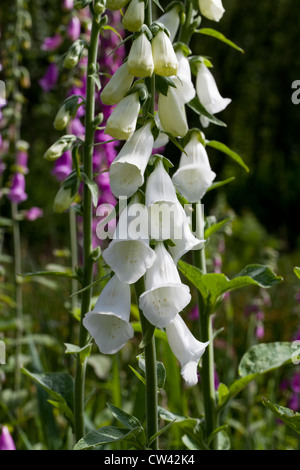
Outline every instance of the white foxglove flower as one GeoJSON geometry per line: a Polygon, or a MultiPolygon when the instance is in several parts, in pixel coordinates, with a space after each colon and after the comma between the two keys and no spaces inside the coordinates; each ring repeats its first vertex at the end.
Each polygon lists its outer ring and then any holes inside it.
{"type": "Polygon", "coordinates": [[[152,267],[145,273],[145,285],[146,291],[140,296],[139,305],[144,315],[150,323],[160,328],[166,327],[175,317],[183,309],[190,303],[191,297],[189,287],[182,283],[174,261],[164,246],[163,242],[158,242],[155,248],[156,259],[152,267]]]}
{"type": "Polygon", "coordinates": [[[120,66],[113,75],[102,91],[100,97],[103,103],[107,105],[114,105],[118,103],[129,91],[134,79],[133,75],[129,74],[128,63],[126,62],[120,66]]]}
{"type": "Polygon", "coordinates": [[[125,208],[120,216],[119,222],[116,228],[113,239],[108,246],[103,252],[103,258],[122,282],[129,284],[133,284],[145,274],[146,270],[152,266],[156,257],[154,250],[149,246],[148,227],[148,215],[147,210],[144,206],[133,201],[126,210],[125,208]]]}
{"type": "Polygon", "coordinates": [[[114,195],[118,198],[121,196],[125,196],[129,197],[133,195],[144,182],[144,173],[150,157],[154,143],[154,139],[151,130],[151,122],[148,123],[133,133],[133,134],[124,145],[110,167],[109,173],[110,177],[110,187],[114,195]]]}
{"type": "Polygon", "coordinates": [[[179,12],[180,10],[180,5],[175,3],[174,7],[169,10],[161,16],[158,18],[157,23],[158,22],[164,25],[168,30],[170,34],[170,39],[173,44],[176,35],[179,28],[180,22],[179,12]]]}
{"type": "Polygon", "coordinates": [[[222,2],[221,0],[198,0],[199,6],[200,11],[202,15],[211,20],[219,22],[222,17],[225,11],[223,7],[222,2]]]}
{"type": "Polygon", "coordinates": [[[177,79],[177,87],[183,103],[187,103],[192,100],[196,96],[196,91],[192,79],[191,70],[190,66],[189,61],[180,47],[176,52],[178,63],[178,68],[177,77],[179,78],[179,82],[177,79]]]}
{"type": "Polygon", "coordinates": [[[124,28],[131,32],[138,32],[141,28],[144,23],[145,15],[145,4],[143,0],[131,0],[131,1],[123,17],[122,21],[124,28]]]}
{"type": "Polygon", "coordinates": [[[114,275],[108,282],[103,289],[99,297],[93,310],[84,315],[83,324],[95,341],[101,353],[106,354],[113,354],[119,351],[134,335],[134,331],[129,322],[131,305],[131,297],[130,286],[123,283],[114,275]]]}
{"type": "Polygon", "coordinates": [[[203,197],[207,190],[211,185],[216,176],[215,172],[212,171],[210,165],[206,150],[205,148],[199,140],[196,132],[194,132],[184,149],[186,153],[182,152],[178,169],[174,174],[172,178],[174,185],[178,190],[190,203],[197,202],[203,197]]]}
{"type": "Polygon", "coordinates": [[[117,105],[112,112],[107,121],[105,129],[105,134],[107,134],[118,140],[128,140],[134,132],[136,127],[136,124],[140,108],[139,94],[136,92],[128,95],[123,98],[117,105]]]}
{"type": "Polygon", "coordinates": [[[185,254],[192,250],[198,250],[202,248],[206,240],[201,240],[195,237],[192,232],[189,223],[189,218],[185,213],[183,208],[179,205],[182,210],[182,217],[183,221],[181,225],[182,230],[181,231],[181,236],[177,238],[173,238],[172,240],[175,244],[175,246],[170,246],[169,250],[176,264],[180,258],[185,254]]]}
{"type": "MultiPolygon", "coordinates": [[[[201,103],[208,112],[213,115],[220,112],[226,108],[230,104],[232,100],[229,98],[223,98],[220,94],[216,84],[216,82],[212,74],[206,66],[203,63],[198,66],[196,81],[196,89],[198,97],[201,103]]],[[[208,126],[209,122],[207,118],[201,115],[201,122],[204,127],[208,126]]]]}
{"type": "Polygon", "coordinates": [[[160,158],[156,163],[155,169],[150,175],[147,180],[145,195],[145,201],[146,205],[149,209],[150,226],[149,230],[151,238],[158,240],[165,240],[169,239],[180,238],[182,233],[182,229],[183,215],[182,208],[177,198],[176,191],[171,178],[165,169],[162,161],[160,158]]]}
{"type": "Polygon", "coordinates": [[[128,57],[128,61],[129,73],[134,76],[141,78],[148,77],[152,76],[154,68],[154,64],[152,54],[151,43],[147,37],[146,33],[142,33],[133,41],[128,57]]]}
{"type": "Polygon", "coordinates": [[[154,73],[159,75],[168,77],[177,74],[178,65],[178,61],[175,53],[170,39],[165,32],[160,28],[158,32],[154,37],[151,42],[154,67],[154,73]]]}
{"type": "Polygon", "coordinates": [[[158,99],[158,114],[161,125],[164,131],[170,134],[175,137],[184,137],[188,130],[188,126],[185,108],[182,95],[181,96],[180,91],[181,83],[178,77],[171,77],[176,86],[176,88],[169,86],[168,91],[166,96],[160,93],[158,99]]]}
{"type": "Polygon", "coordinates": [[[166,331],[168,342],[173,353],[180,363],[181,367],[181,374],[187,386],[192,386],[196,385],[198,381],[197,370],[198,363],[206,348],[209,342],[204,343],[197,340],[190,331],[180,315],[177,315],[166,327],[166,331]]]}

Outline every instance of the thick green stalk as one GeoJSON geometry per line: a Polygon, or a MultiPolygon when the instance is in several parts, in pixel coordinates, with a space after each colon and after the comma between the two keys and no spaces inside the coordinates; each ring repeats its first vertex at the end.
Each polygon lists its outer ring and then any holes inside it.
{"type": "MultiPolygon", "coordinates": [[[[206,307],[200,292],[197,290],[197,295],[199,314],[200,337],[199,338],[201,342],[205,342],[210,341],[209,345],[206,350],[202,358],[201,379],[203,391],[203,397],[205,416],[206,439],[217,428],[217,423],[214,378],[214,351],[213,342],[212,319],[206,307]]],[[[200,239],[204,239],[204,216],[201,203],[193,204],[193,214],[196,225],[196,237],[200,239]]],[[[202,249],[193,251],[193,264],[197,267],[205,274],[206,272],[206,265],[205,248],[203,247],[202,249]]],[[[215,447],[217,446],[216,439],[212,442],[215,447]]]]}
{"type": "MultiPolygon", "coordinates": [[[[157,433],[158,429],[158,411],[157,388],[156,355],[155,342],[154,335],[149,343],[144,346],[145,368],[145,376],[146,380],[145,387],[146,423],[146,433],[148,441],[151,437],[157,433]]],[[[154,115],[155,93],[155,79],[153,74],[152,76],[145,79],[145,83],[149,93],[150,99],[149,112],[154,115]]],[[[138,304],[140,295],[145,291],[144,279],[142,277],[135,285],[135,289],[137,304],[138,304]]],[[[152,23],[152,0],[148,0],[148,4],[146,9],[145,22],[149,28],[152,23]]],[[[139,310],[143,339],[149,326],[148,321],[144,316],[141,310],[139,310]]],[[[155,439],[150,446],[153,450],[158,450],[158,439],[155,439]]]]}
{"type": "MultiPolygon", "coordinates": [[[[158,431],[158,411],[157,388],[156,358],[155,342],[154,335],[149,343],[144,346],[145,370],[145,378],[146,376],[145,391],[146,417],[146,429],[147,441],[158,431]]],[[[143,277],[135,283],[135,288],[137,303],[140,296],[145,290],[143,277]]],[[[144,316],[141,310],[139,310],[141,324],[143,337],[144,339],[148,326],[148,321],[144,316]]],[[[158,450],[158,439],[155,439],[150,446],[153,450],[158,450]]]]}
{"type": "MultiPolygon", "coordinates": [[[[93,179],[93,169],[92,165],[93,159],[93,150],[95,129],[94,125],[95,113],[95,80],[94,75],[97,69],[97,61],[99,34],[100,33],[99,22],[99,17],[94,17],[92,23],[90,42],[88,56],[86,98],[85,132],[83,171],[90,181],[93,179]]],[[[83,191],[83,279],[82,288],[86,287],[92,283],[93,265],[92,253],[93,249],[92,244],[92,199],[91,192],[85,183],[83,191]]],[[[84,400],[85,368],[86,364],[81,362],[79,355],[78,356],[76,366],[74,397],[74,417],[75,439],[78,441],[84,434],[84,400]]],[[[91,298],[91,290],[87,289],[82,293],[81,304],[81,316],[79,336],[79,346],[82,347],[86,344],[87,338],[87,332],[82,323],[84,315],[90,310],[91,298]]]]}

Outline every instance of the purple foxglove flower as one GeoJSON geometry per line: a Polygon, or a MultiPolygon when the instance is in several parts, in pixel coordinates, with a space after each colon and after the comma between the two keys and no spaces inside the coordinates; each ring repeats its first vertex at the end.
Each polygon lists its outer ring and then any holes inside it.
{"type": "Polygon", "coordinates": [[[56,85],[58,77],[58,68],[56,64],[52,63],[48,66],[46,73],[39,81],[39,83],[41,87],[45,92],[49,91],[56,85]]]}
{"type": "Polygon", "coordinates": [[[28,155],[27,151],[21,150],[19,152],[18,150],[16,162],[18,169],[19,167],[21,172],[25,174],[28,173],[28,169],[27,165],[28,155]]]}
{"type": "Polygon", "coordinates": [[[25,219],[29,221],[34,221],[39,218],[43,216],[43,210],[37,207],[33,207],[31,208],[25,212],[25,219]]]}
{"type": "Polygon", "coordinates": [[[79,38],[81,31],[81,24],[79,19],[77,16],[73,16],[70,21],[67,28],[67,32],[70,39],[73,41],[77,40],[79,38]]]}
{"type": "Polygon", "coordinates": [[[25,192],[25,178],[23,174],[21,173],[15,173],[13,177],[12,184],[12,185],[9,192],[7,197],[10,201],[15,203],[18,204],[26,200],[28,196],[25,192]]]}
{"type": "Polygon", "coordinates": [[[72,169],[72,159],[71,152],[67,151],[60,157],[55,161],[54,167],[52,171],[52,174],[56,177],[58,181],[62,181],[71,173],[72,169]]]}
{"type": "Polygon", "coordinates": [[[53,36],[54,37],[49,37],[45,38],[41,47],[42,50],[47,51],[51,51],[57,49],[61,44],[63,40],[62,36],[58,33],[53,36]]]}
{"type": "Polygon", "coordinates": [[[74,5],[74,1],[72,0],[63,0],[62,3],[62,9],[66,10],[70,10],[72,9],[74,5]]]}
{"type": "Polygon", "coordinates": [[[3,425],[5,426],[2,426],[2,429],[0,437],[0,450],[16,450],[16,448],[12,437],[7,426],[3,425]]]}
{"type": "Polygon", "coordinates": [[[4,172],[6,168],[6,164],[1,160],[1,156],[0,159],[0,175],[4,172]]]}

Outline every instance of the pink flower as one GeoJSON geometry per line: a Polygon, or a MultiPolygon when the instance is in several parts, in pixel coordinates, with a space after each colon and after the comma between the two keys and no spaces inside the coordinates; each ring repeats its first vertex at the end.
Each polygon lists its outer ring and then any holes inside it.
{"type": "Polygon", "coordinates": [[[79,38],[81,31],[81,24],[79,19],[77,16],[73,16],[70,21],[67,28],[67,32],[70,39],[73,41],[77,40],[79,38]]]}
{"type": "Polygon", "coordinates": [[[43,210],[37,207],[32,207],[32,208],[26,211],[25,214],[25,219],[29,221],[34,221],[39,218],[43,216],[43,210]]]}
{"type": "Polygon", "coordinates": [[[0,450],[16,450],[16,448],[13,440],[10,434],[8,427],[4,425],[3,427],[2,425],[2,431],[0,437],[0,450]]]}
{"type": "Polygon", "coordinates": [[[26,200],[28,196],[25,192],[25,178],[23,174],[21,173],[15,173],[13,177],[12,184],[10,191],[7,196],[10,201],[15,203],[18,204],[26,200]]]}
{"type": "Polygon", "coordinates": [[[49,37],[45,38],[41,47],[42,50],[47,51],[51,51],[57,49],[61,44],[63,40],[61,35],[57,33],[53,37],[49,37]]]}
{"type": "Polygon", "coordinates": [[[39,81],[39,84],[41,87],[45,92],[49,91],[54,87],[57,82],[58,76],[58,68],[56,64],[52,63],[48,66],[46,73],[39,81]]]}

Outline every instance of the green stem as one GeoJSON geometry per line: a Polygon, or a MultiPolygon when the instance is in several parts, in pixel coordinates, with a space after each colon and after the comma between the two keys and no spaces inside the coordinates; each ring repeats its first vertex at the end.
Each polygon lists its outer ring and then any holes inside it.
{"type": "MultiPolygon", "coordinates": [[[[206,439],[217,428],[217,423],[214,378],[214,355],[213,340],[212,319],[202,298],[201,293],[197,290],[197,296],[199,312],[200,338],[199,338],[201,342],[205,342],[210,341],[209,345],[206,350],[202,358],[201,376],[203,387],[203,397],[205,416],[206,439]]],[[[193,216],[197,224],[196,233],[197,238],[202,239],[204,238],[204,216],[201,203],[193,204],[193,216]]],[[[205,250],[203,247],[202,249],[193,251],[193,261],[195,266],[199,268],[204,275],[206,272],[206,261],[205,250]]],[[[213,442],[214,446],[217,446],[216,439],[213,442]]]]}
{"type": "MultiPolygon", "coordinates": [[[[145,368],[145,378],[146,376],[145,391],[146,417],[146,430],[147,440],[149,441],[152,436],[158,432],[158,410],[157,387],[156,358],[156,353],[154,335],[149,343],[144,346],[145,368]]],[[[135,283],[135,288],[137,303],[140,296],[145,290],[143,277],[135,283]]],[[[143,337],[143,339],[149,326],[148,321],[140,310],[139,311],[143,337]]],[[[158,450],[158,439],[155,439],[150,446],[153,450],[158,450]]]]}
{"type": "MultiPolygon", "coordinates": [[[[85,128],[84,159],[83,164],[84,172],[91,181],[93,178],[93,165],[92,167],[94,138],[95,130],[94,126],[95,110],[95,82],[93,74],[96,72],[97,68],[98,43],[100,30],[99,25],[99,17],[94,17],[92,22],[91,35],[88,55],[87,76],[86,101],[85,128]]],[[[92,251],[92,197],[88,187],[85,183],[83,191],[83,279],[82,288],[86,287],[92,283],[93,266],[92,251]]],[[[84,421],[84,398],[85,376],[85,369],[86,363],[81,363],[80,359],[78,354],[76,365],[74,396],[74,420],[75,438],[77,441],[85,434],[84,421]]],[[[84,327],[82,321],[85,314],[90,310],[91,298],[91,290],[87,289],[82,293],[81,304],[81,316],[79,336],[79,347],[83,347],[86,343],[87,339],[87,331],[84,327]]]]}
{"type": "Polygon", "coordinates": [[[21,272],[21,249],[20,230],[18,216],[18,207],[16,203],[11,203],[12,212],[13,234],[14,264],[14,278],[15,290],[16,312],[17,327],[16,332],[15,369],[15,391],[19,390],[21,381],[21,371],[20,373],[22,346],[20,340],[21,340],[23,328],[23,303],[22,286],[19,280],[18,276],[21,272]]]}
{"type": "MultiPolygon", "coordinates": [[[[146,430],[147,440],[149,441],[152,436],[158,432],[158,410],[157,387],[156,356],[155,340],[153,335],[151,341],[146,344],[144,348],[145,364],[145,376],[146,380],[145,387],[146,423],[146,430]]],[[[155,96],[155,83],[154,74],[150,77],[145,79],[145,83],[147,87],[150,97],[149,112],[154,115],[155,96]]],[[[144,279],[142,277],[135,285],[136,300],[138,305],[140,295],[145,291],[144,279]]],[[[145,23],[149,28],[152,23],[152,0],[148,0],[145,17],[145,23]]],[[[151,325],[150,325],[140,309],[139,311],[143,337],[144,339],[146,332],[151,325]]],[[[158,439],[155,439],[150,446],[153,450],[158,450],[158,439]]]]}

